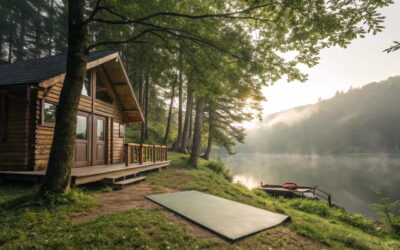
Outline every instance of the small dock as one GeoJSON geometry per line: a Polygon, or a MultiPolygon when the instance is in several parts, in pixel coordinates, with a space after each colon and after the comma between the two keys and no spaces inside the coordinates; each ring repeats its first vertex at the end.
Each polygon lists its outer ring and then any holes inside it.
{"type": "Polygon", "coordinates": [[[258,189],[262,190],[273,196],[282,196],[288,198],[306,198],[316,200],[324,200],[328,202],[329,206],[337,206],[332,202],[332,198],[330,194],[318,188],[318,186],[311,187],[307,186],[298,186],[295,188],[287,188],[282,185],[278,185],[262,184],[261,182],[261,186],[258,189]]]}

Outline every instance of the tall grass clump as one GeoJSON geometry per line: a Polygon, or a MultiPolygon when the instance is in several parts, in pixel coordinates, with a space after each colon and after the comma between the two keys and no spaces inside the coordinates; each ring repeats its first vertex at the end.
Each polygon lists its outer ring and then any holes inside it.
{"type": "Polygon", "coordinates": [[[349,225],[360,229],[365,232],[370,233],[376,233],[377,231],[375,226],[373,222],[364,216],[360,214],[354,213],[356,214],[349,213],[340,209],[335,208],[331,208],[326,202],[322,201],[303,199],[295,199],[290,202],[290,206],[298,210],[309,213],[318,215],[325,218],[329,218],[336,219],[345,223],[349,225]]]}
{"type": "Polygon", "coordinates": [[[205,167],[210,169],[214,172],[221,175],[227,180],[230,182],[232,181],[233,177],[230,172],[229,169],[227,169],[221,161],[212,159],[214,160],[209,160],[205,165],[205,167]]]}

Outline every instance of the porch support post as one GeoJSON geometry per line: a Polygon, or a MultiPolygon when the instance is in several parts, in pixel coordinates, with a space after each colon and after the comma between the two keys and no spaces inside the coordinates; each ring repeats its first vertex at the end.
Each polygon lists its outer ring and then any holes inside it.
{"type": "Polygon", "coordinates": [[[132,161],[132,147],[128,144],[124,144],[124,156],[125,166],[129,166],[129,165],[132,161]]]}

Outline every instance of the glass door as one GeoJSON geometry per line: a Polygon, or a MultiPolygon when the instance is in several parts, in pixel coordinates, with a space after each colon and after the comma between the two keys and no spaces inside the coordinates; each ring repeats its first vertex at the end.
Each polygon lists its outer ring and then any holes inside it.
{"type": "Polygon", "coordinates": [[[106,164],[106,151],[107,153],[106,146],[106,128],[107,130],[106,122],[106,118],[104,117],[98,116],[94,116],[93,119],[93,142],[92,159],[93,165],[101,165],[106,164]]]}
{"type": "Polygon", "coordinates": [[[75,161],[74,167],[85,167],[90,165],[89,158],[90,160],[90,127],[89,125],[91,120],[89,114],[81,113],[79,113],[77,117],[76,136],[76,142],[75,151],[74,155],[75,161]]]}

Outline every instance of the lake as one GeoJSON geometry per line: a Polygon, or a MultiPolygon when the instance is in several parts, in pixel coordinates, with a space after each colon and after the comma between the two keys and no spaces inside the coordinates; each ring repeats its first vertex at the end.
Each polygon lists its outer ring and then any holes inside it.
{"type": "Polygon", "coordinates": [[[219,159],[224,162],[234,176],[234,181],[239,182],[248,187],[253,188],[259,186],[262,181],[265,184],[282,184],[285,182],[294,182],[300,185],[317,186],[332,195],[333,201],[344,207],[347,211],[360,213],[370,217],[378,218],[372,204],[377,202],[378,196],[375,190],[380,190],[384,195],[396,199],[400,199],[400,157],[396,156],[380,154],[376,155],[329,156],[307,155],[276,155],[252,153],[238,153],[234,155],[215,155],[214,157],[219,159]]]}

